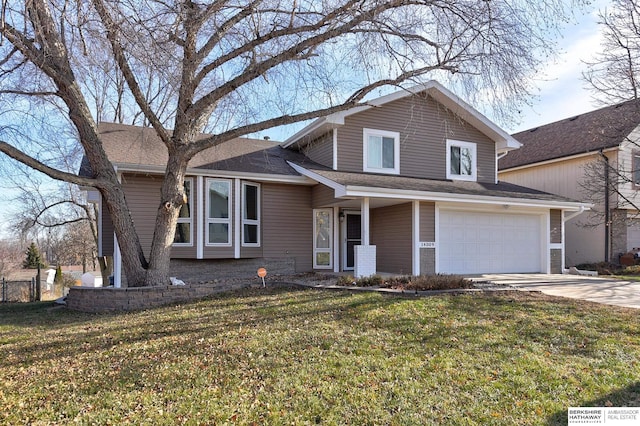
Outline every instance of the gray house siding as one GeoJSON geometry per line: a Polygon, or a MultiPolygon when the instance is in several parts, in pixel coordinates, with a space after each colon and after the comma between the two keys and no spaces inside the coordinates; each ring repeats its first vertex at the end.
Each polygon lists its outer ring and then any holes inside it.
{"type": "Polygon", "coordinates": [[[312,271],[312,243],[313,225],[311,201],[311,187],[280,184],[262,184],[262,191],[263,206],[262,217],[263,255],[266,259],[273,258],[294,257],[296,271],[312,271]]]}
{"type": "Polygon", "coordinates": [[[321,184],[319,184],[312,187],[312,204],[313,208],[320,208],[329,206],[336,201],[335,196],[335,191],[331,188],[321,184]]]}
{"type": "Polygon", "coordinates": [[[338,128],[338,169],[342,171],[363,172],[363,128],[400,132],[400,175],[432,179],[446,179],[446,140],[451,139],[477,143],[477,178],[478,182],[495,183],[495,143],[489,138],[431,98],[416,95],[385,104],[384,108],[373,108],[345,118],[345,126],[338,128]]]}
{"type": "Polygon", "coordinates": [[[550,212],[550,243],[562,243],[562,210],[551,209],[550,212]]]}
{"type": "Polygon", "coordinates": [[[397,205],[372,209],[370,213],[370,236],[371,244],[376,245],[377,271],[402,274],[411,274],[412,270],[412,202],[397,205]]]}
{"type": "MultiPolygon", "coordinates": [[[[431,202],[421,202],[419,207],[420,217],[419,229],[421,242],[435,242],[435,203],[431,202]]],[[[420,270],[421,274],[435,274],[435,264],[436,248],[420,248],[420,270]]]]}
{"type": "Polygon", "coordinates": [[[109,213],[103,201],[101,206],[102,218],[101,223],[102,245],[102,249],[101,256],[113,256],[114,252],[114,226],[109,213]]]}
{"type": "Polygon", "coordinates": [[[333,166],[333,132],[329,132],[305,146],[303,152],[308,158],[317,163],[332,168],[333,166]]]}

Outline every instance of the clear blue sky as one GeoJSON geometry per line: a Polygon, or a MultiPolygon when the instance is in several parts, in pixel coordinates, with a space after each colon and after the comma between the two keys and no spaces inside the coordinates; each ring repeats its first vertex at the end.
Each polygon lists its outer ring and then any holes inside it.
{"type": "Polygon", "coordinates": [[[532,107],[523,108],[521,115],[521,123],[505,128],[511,133],[532,128],[590,111],[600,107],[593,101],[592,94],[585,88],[585,84],[581,79],[582,72],[587,68],[584,62],[593,59],[593,54],[599,51],[601,37],[597,23],[597,11],[606,7],[610,4],[610,0],[597,0],[593,4],[591,12],[583,15],[576,11],[576,21],[568,24],[563,32],[562,38],[558,41],[561,51],[558,59],[549,61],[544,74],[537,76],[536,81],[539,90],[537,98],[532,100],[532,107]]]}

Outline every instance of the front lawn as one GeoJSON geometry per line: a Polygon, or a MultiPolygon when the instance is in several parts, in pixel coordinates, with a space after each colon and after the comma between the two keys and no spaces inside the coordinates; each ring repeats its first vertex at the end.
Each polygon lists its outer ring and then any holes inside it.
{"type": "Polygon", "coordinates": [[[414,425],[434,424],[565,424],[568,406],[640,406],[640,311],[525,293],[407,298],[368,293],[267,288],[231,293],[200,302],[134,313],[93,315],[52,308],[50,304],[0,305],[0,424],[377,424],[414,425]]]}

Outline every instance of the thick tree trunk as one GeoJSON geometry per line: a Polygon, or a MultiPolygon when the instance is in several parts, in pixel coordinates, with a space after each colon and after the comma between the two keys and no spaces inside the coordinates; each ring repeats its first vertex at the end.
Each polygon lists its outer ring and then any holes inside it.
{"type": "Polygon", "coordinates": [[[143,284],[144,286],[168,284],[171,251],[174,240],[178,217],[181,207],[187,202],[184,190],[184,180],[188,161],[184,154],[179,152],[172,152],[169,158],[161,190],[161,198],[156,217],[155,230],[149,258],[149,264],[143,284]]]}
{"type": "Polygon", "coordinates": [[[122,260],[122,264],[129,286],[139,286],[144,285],[146,272],[147,262],[145,257],[125,199],[124,193],[120,185],[111,185],[105,189],[100,189],[113,223],[122,260]]]}

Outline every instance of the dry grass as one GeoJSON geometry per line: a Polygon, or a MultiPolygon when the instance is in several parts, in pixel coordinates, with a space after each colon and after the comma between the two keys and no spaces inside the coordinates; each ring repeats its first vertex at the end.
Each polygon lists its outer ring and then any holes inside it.
{"type": "Polygon", "coordinates": [[[526,293],[399,298],[372,293],[351,293],[285,288],[268,288],[235,292],[203,301],[134,313],[94,315],[56,309],[45,303],[0,306],[0,424],[297,424],[422,424],[523,424],[566,424],[567,406],[640,405],[640,318],[637,311],[526,293]]]}

